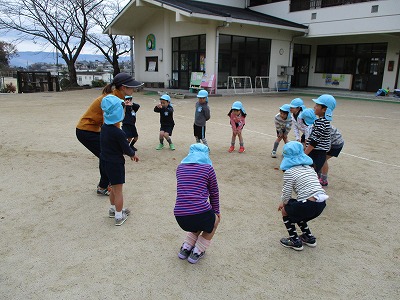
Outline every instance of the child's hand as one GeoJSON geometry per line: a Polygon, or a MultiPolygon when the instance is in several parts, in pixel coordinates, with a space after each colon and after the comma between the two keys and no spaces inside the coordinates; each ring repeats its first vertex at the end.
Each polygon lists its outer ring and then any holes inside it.
{"type": "Polygon", "coordinates": [[[162,108],[162,104],[161,103],[157,105],[158,108],[162,108]]]}
{"type": "Polygon", "coordinates": [[[282,202],[281,202],[278,207],[278,211],[281,211],[284,207],[284,203],[282,202]]]}
{"type": "Polygon", "coordinates": [[[135,155],[133,156],[131,156],[131,160],[137,162],[139,161],[139,158],[135,155]]]}

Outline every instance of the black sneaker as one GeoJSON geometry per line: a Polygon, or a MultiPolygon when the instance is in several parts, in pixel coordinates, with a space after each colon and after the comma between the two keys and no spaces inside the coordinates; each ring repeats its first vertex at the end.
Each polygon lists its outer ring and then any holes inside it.
{"type": "Polygon", "coordinates": [[[300,239],[296,239],[296,240],[292,238],[282,238],[280,241],[281,245],[285,247],[295,249],[293,250],[299,251],[303,250],[303,247],[302,242],[300,239]]]}
{"type": "Polygon", "coordinates": [[[317,244],[316,239],[315,237],[311,235],[311,236],[306,235],[308,234],[303,233],[300,237],[301,241],[305,244],[310,247],[316,247],[317,244]]]}
{"type": "Polygon", "coordinates": [[[188,262],[193,264],[197,263],[200,259],[201,258],[204,256],[205,252],[206,251],[199,253],[201,254],[196,253],[192,250],[189,256],[188,261],[188,262]]]}
{"type": "Polygon", "coordinates": [[[193,249],[188,250],[190,249],[185,249],[182,247],[181,246],[179,253],[178,252],[178,257],[181,259],[187,259],[191,253],[191,250],[193,249]]]}

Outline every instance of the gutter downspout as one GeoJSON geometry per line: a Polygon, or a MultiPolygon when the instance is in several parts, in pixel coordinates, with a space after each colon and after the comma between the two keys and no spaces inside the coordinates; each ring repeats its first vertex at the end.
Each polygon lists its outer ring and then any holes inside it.
{"type": "MultiPolygon", "coordinates": [[[[298,37],[306,37],[308,34],[308,28],[307,30],[304,34],[295,36],[292,36],[292,40],[290,42],[289,53],[288,62],[288,66],[291,67],[292,67],[293,59],[294,43],[294,39],[298,37]]],[[[287,75],[287,80],[291,85],[291,77],[293,76],[287,75]],[[290,81],[288,80],[289,78],[290,76],[290,81]]]]}
{"type": "Polygon", "coordinates": [[[216,36],[215,55],[215,94],[217,94],[218,82],[218,75],[219,57],[219,32],[220,28],[230,27],[229,26],[229,22],[224,21],[223,24],[216,27],[216,36]]]}
{"type": "Polygon", "coordinates": [[[133,41],[134,39],[131,35],[130,38],[130,46],[131,50],[130,54],[131,70],[131,75],[134,79],[135,78],[134,73],[134,54],[133,41]]]}

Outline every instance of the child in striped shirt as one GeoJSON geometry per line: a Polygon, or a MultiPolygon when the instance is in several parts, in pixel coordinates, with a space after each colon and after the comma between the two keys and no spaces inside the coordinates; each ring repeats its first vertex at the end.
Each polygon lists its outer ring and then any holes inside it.
{"type": "Polygon", "coordinates": [[[288,141],[287,136],[291,129],[291,121],[290,108],[289,104],[284,104],[284,105],[280,107],[280,112],[275,116],[274,121],[276,129],[277,137],[277,138],[274,143],[272,153],[271,151],[271,155],[272,159],[277,157],[276,152],[280,142],[283,138],[285,145],[288,141]]]}
{"type": "Polygon", "coordinates": [[[186,259],[193,264],[197,262],[205,253],[206,249],[210,246],[211,240],[218,226],[221,217],[219,207],[219,190],[216,175],[209,156],[209,148],[203,144],[197,143],[190,146],[189,154],[182,160],[176,171],[177,185],[177,192],[176,203],[174,209],[174,214],[178,224],[187,234],[183,244],[178,254],[179,259],[186,259]]]}
{"type": "Polygon", "coordinates": [[[313,166],[317,174],[319,173],[326,160],[326,155],[327,151],[329,151],[331,144],[330,121],[332,120],[333,109],[334,110],[336,106],[336,101],[334,97],[325,93],[316,99],[312,99],[315,103],[314,109],[315,115],[319,118],[315,120],[310,136],[306,142],[305,154],[309,155],[313,161],[313,166]]]}
{"type": "Polygon", "coordinates": [[[281,202],[278,207],[278,211],[281,211],[284,224],[290,237],[280,239],[281,245],[298,251],[303,249],[303,243],[311,247],[316,247],[316,239],[312,234],[308,226],[307,222],[319,216],[325,208],[328,197],[320,184],[316,173],[310,166],[313,162],[311,158],[304,153],[303,146],[300,142],[293,141],[286,144],[283,148],[283,158],[280,167],[284,172],[284,182],[282,191],[281,202]],[[299,237],[297,234],[295,224],[297,223],[303,234],[299,237]],[[297,199],[292,198],[292,192],[296,193],[297,199]]]}

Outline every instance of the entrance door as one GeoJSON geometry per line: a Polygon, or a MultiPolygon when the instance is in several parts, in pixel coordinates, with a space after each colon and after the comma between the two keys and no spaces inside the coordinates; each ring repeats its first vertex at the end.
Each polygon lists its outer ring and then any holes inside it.
{"type": "Polygon", "coordinates": [[[291,79],[291,85],[294,87],[307,87],[308,85],[309,66],[311,46],[309,45],[295,44],[293,52],[293,60],[292,65],[294,68],[294,74],[291,79]]]}
{"type": "Polygon", "coordinates": [[[356,91],[360,91],[375,92],[382,87],[386,53],[387,45],[385,44],[361,44],[357,46],[357,52],[356,69],[353,80],[353,84],[352,89],[356,91]]]}
{"type": "Polygon", "coordinates": [[[173,43],[172,62],[172,75],[173,73],[170,87],[174,88],[185,89],[189,89],[191,74],[193,72],[205,72],[205,40],[205,35],[199,35],[197,36],[179,37],[171,39],[173,43]]]}

